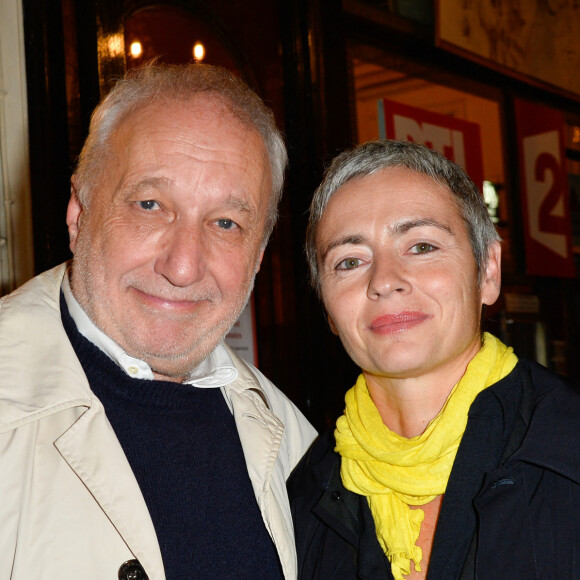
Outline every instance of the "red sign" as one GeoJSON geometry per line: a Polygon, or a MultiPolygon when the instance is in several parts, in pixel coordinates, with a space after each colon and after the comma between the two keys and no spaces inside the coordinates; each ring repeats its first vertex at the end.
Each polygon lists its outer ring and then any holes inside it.
{"type": "Polygon", "coordinates": [[[524,224],[526,256],[526,269],[529,274],[562,277],[575,277],[572,247],[572,232],[568,193],[567,175],[564,163],[564,119],[561,113],[541,105],[531,103],[515,98],[515,105],[521,187],[521,196],[524,224]]]}
{"type": "Polygon", "coordinates": [[[479,124],[439,114],[385,99],[381,99],[379,103],[379,128],[381,136],[391,139],[406,140],[423,144],[448,158],[462,167],[482,192],[484,175],[480,131],[479,124]]]}

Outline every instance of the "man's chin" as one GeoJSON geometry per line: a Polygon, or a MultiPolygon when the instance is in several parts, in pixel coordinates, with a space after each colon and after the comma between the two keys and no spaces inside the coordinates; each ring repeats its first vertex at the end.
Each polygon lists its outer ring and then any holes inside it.
{"type": "Polygon", "coordinates": [[[175,356],[171,358],[163,358],[158,356],[154,357],[143,357],[143,359],[150,367],[154,375],[155,379],[176,382],[182,382],[187,379],[193,369],[194,369],[205,359],[207,355],[200,358],[188,356],[175,356]]]}
{"type": "Polygon", "coordinates": [[[189,375],[191,371],[201,364],[223,339],[240,314],[236,308],[227,319],[218,321],[214,325],[204,320],[205,332],[200,332],[200,323],[192,322],[184,325],[182,320],[179,325],[172,325],[170,320],[162,324],[142,325],[137,329],[133,324],[118,330],[121,337],[120,344],[128,354],[146,362],[153,371],[156,377],[174,381],[181,381],[189,375]],[[192,334],[192,330],[198,331],[192,334]]]}
{"type": "Polygon", "coordinates": [[[129,353],[148,364],[156,377],[161,380],[182,381],[188,377],[192,370],[202,363],[221,341],[225,334],[220,334],[216,336],[208,337],[202,341],[189,342],[190,346],[185,352],[183,348],[184,341],[168,341],[158,344],[137,345],[138,347],[133,353],[129,353]]]}

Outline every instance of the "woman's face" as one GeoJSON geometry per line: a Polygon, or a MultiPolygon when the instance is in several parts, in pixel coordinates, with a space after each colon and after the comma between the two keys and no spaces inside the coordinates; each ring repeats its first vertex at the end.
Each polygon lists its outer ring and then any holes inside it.
{"type": "Polygon", "coordinates": [[[316,242],[323,300],[333,331],[339,335],[347,352],[367,375],[396,379],[431,375],[434,380],[457,380],[480,347],[480,317],[482,304],[493,304],[499,295],[500,277],[500,244],[494,244],[480,287],[477,270],[465,224],[450,191],[429,178],[400,167],[392,167],[368,176],[351,180],[338,190],[331,199],[319,224],[316,242]]]}

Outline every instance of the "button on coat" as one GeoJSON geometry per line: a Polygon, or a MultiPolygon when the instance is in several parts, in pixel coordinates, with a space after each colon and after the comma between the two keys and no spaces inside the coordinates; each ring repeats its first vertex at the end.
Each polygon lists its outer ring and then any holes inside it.
{"type": "Polygon", "coordinates": [[[119,580],[148,580],[148,577],[138,560],[135,559],[124,562],[119,569],[119,574],[118,576],[119,580]]]}

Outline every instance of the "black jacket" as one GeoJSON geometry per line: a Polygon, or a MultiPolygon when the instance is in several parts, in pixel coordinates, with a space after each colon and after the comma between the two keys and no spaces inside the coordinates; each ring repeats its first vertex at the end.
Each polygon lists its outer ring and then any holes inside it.
{"type": "MultiPolygon", "coordinates": [[[[461,442],[442,504],[429,565],[428,580],[580,579],[580,390],[537,364],[521,359],[510,375],[481,393],[471,405],[467,427],[461,442]]],[[[390,565],[378,543],[373,520],[366,499],[345,489],[340,478],[340,457],[334,450],[334,435],[330,432],[318,439],[290,477],[288,484],[297,543],[299,580],[376,580],[392,579],[390,565]]]]}

